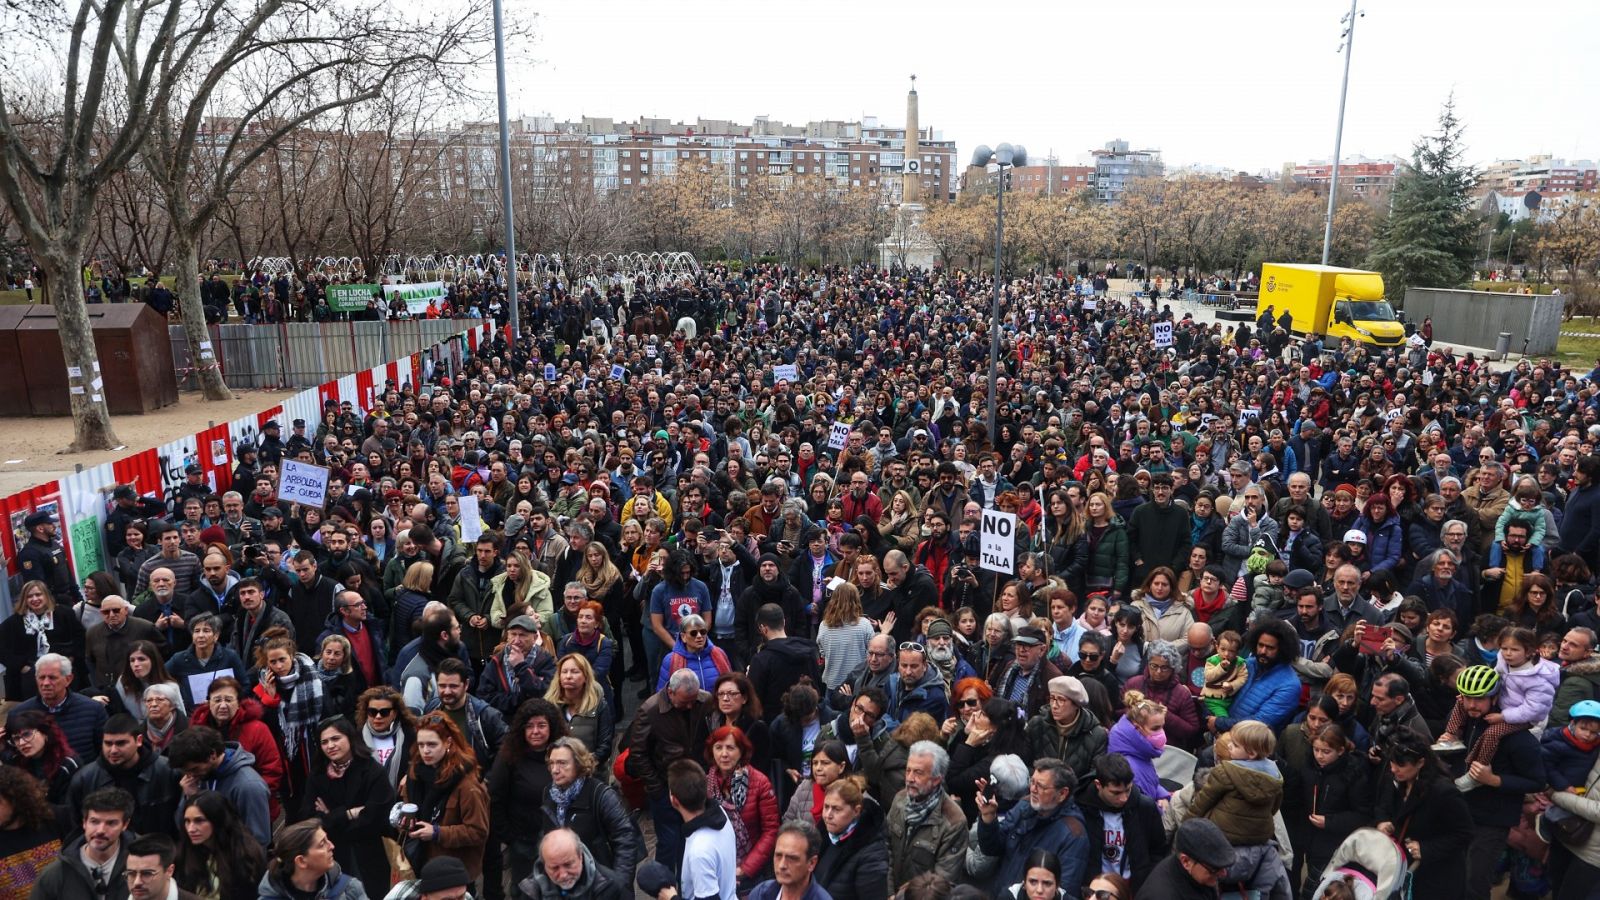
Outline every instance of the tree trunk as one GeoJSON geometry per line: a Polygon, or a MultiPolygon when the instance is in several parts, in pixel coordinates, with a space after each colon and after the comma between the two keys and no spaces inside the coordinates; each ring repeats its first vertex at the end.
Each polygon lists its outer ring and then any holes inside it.
{"type": "Polygon", "coordinates": [[[225,383],[219,361],[211,345],[200,291],[198,244],[180,229],[174,229],[174,247],[177,263],[174,279],[175,291],[179,299],[184,335],[197,371],[197,379],[206,401],[226,401],[234,399],[234,395],[225,383]]]}
{"type": "Polygon", "coordinates": [[[52,288],[52,302],[56,312],[65,365],[68,367],[71,414],[74,422],[74,442],[61,452],[70,453],[115,449],[120,443],[113,430],[85,298],[82,289],[82,246],[71,246],[60,253],[41,255],[38,262],[52,288]]]}

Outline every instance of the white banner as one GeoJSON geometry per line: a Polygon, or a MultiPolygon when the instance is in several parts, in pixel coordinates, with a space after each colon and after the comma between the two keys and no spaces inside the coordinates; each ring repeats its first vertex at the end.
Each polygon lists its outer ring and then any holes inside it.
{"type": "Polygon", "coordinates": [[[397,296],[401,297],[411,315],[419,315],[425,312],[430,302],[441,301],[448,295],[443,282],[428,282],[426,283],[393,285],[389,284],[382,285],[385,300],[391,302],[397,296]]]}
{"type": "Polygon", "coordinates": [[[329,468],[312,465],[287,459],[283,461],[279,487],[279,499],[293,503],[321,508],[325,501],[329,468]]]}
{"type": "Polygon", "coordinates": [[[980,527],[980,566],[993,572],[1014,573],[1015,536],[1017,519],[1016,514],[987,509],[982,512],[980,527]]]}
{"type": "Polygon", "coordinates": [[[774,378],[775,382],[787,382],[791,384],[795,383],[798,379],[797,367],[791,363],[786,365],[774,365],[773,370],[774,378]]]}

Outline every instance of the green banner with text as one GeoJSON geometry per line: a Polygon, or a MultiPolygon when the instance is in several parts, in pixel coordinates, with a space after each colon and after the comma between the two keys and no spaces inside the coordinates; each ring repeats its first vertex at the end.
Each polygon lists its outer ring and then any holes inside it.
{"type": "Polygon", "coordinates": [[[337,284],[328,286],[328,302],[331,309],[336,312],[357,312],[366,310],[369,302],[379,291],[379,286],[375,284],[337,284]]]}

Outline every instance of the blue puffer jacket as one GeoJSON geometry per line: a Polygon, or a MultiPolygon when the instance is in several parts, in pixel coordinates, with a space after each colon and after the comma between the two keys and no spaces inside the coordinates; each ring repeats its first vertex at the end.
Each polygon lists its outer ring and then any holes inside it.
{"type": "Polygon", "coordinates": [[[1217,732],[1223,732],[1239,721],[1249,719],[1264,722],[1276,733],[1289,721],[1299,707],[1301,683],[1291,664],[1279,664],[1263,670],[1259,667],[1257,658],[1253,656],[1246,660],[1247,681],[1234,700],[1228,716],[1217,718],[1217,732]]]}
{"type": "Polygon", "coordinates": [[[1363,515],[1354,526],[1368,536],[1367,557],[1372,572],[1386,571],[1394,568],[1402,558],[1403,544],[1403,533],[1402,522],[1399,516],[1390,515],[1380,523],[1373,523],[1363,515]]]}

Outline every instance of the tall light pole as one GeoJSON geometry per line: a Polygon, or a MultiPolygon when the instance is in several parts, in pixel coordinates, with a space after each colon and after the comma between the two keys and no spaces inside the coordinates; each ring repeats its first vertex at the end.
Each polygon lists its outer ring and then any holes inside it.
{"type": "Polygon", "coordinates": [[[997,417],[997,385],[1000,348],[1000,331],[1004,213],[1003,199],[1006,179],[1006,169],[1027,165],[1026,150],[1021,146],[1002,143],[992,151],[987,145],[981,145],[974,151],[971,166],[985,168],[992,162],[997,165],[997,215],[995,245],[994,284],[990,327],[991,349],[988,378],[987,424],[991,446],[998,440],[997,417]]]}
{"type": "Polygon", "coordinates": [[[507,277],[507,295],[509,308],[510,342],[514,345],[520,333],[517,285],[517,267],[515,246],[512,189],[512,172],[509,145],[505,53],[502,0],[494,0],[493,7],[495,35],[499,124],[499,149],[507,277]]]}
{"type": "Polygon", "coordinates": [[[1324,242],[1321,261],[1324,266],[1329,263],[1333,225],[1337,199],[1338,179],[1341,155],[1342,134],[1356,19],[1365,15],[1357,11],[1357,0],[1351,0],[1351,10],[1340,20],[1345,27],[1342,37],[1343,41],[1340,48],[1344,55],[1344,67],[1339,102],[1332,170],[1325,224],[1324,242]]]}

